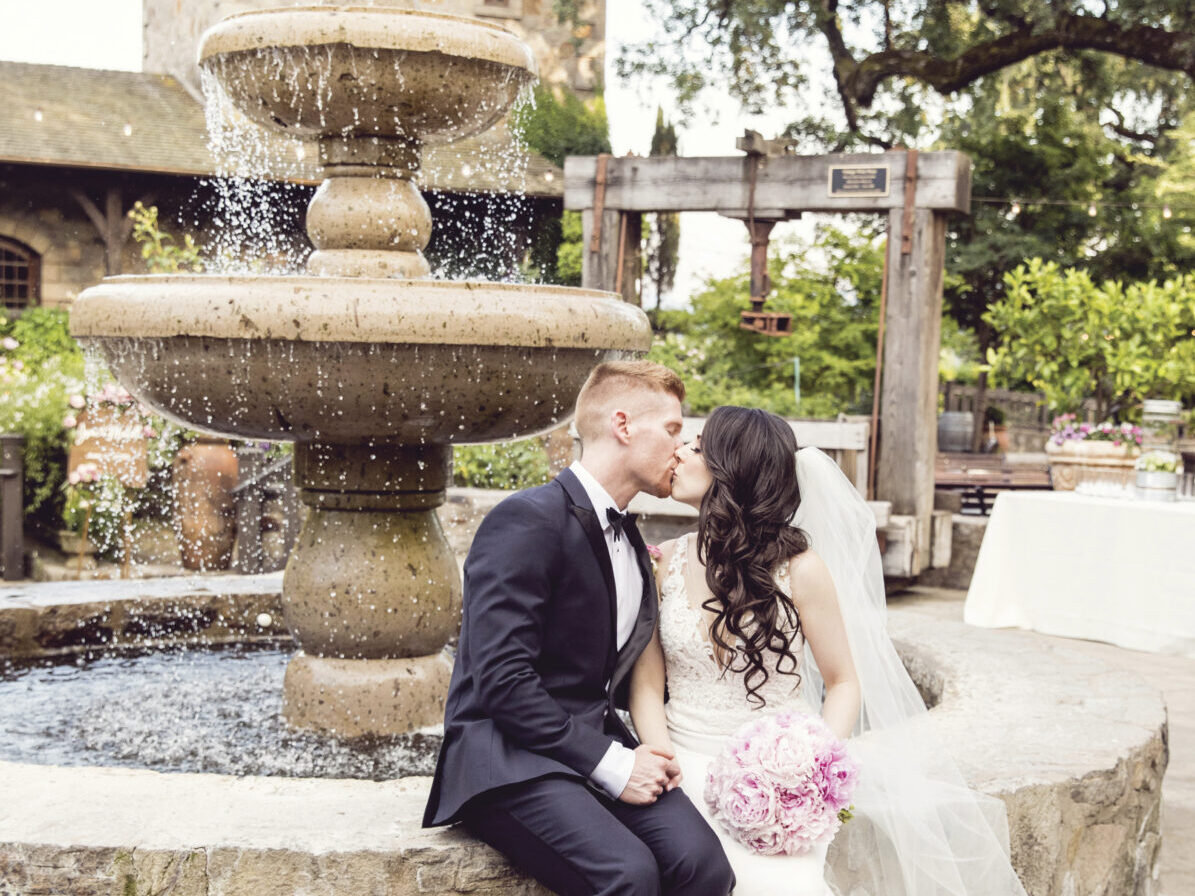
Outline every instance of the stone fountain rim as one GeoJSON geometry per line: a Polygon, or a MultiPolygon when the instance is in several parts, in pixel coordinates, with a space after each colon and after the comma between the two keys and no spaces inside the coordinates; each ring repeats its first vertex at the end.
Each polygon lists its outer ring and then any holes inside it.
{"type": "Polygon", "coordinates": [[[572,287],[468,281],[412,280],[374,278],[200,274],[151,274],[108,277],[82,293],[72,307],[70,334],[80,338],[165,338],[186,336],[224,339],[433,345],[506,346],[646,351],[651,343],[651,325],[642,310],[610,293],[572,287]]]}
{"type": "MultiPolygon", "coordinates": [[[[295,851],[312,855],[375,850],[427,862],[425,850],[447,854],[480,846],[452,831],[421,831],[418,825],[429,779],[412,777],[385,782],[174,773],[107,766],[64,767],[0,760],[0,789],[14,796],[22,811],[0,815],[0,848],[37,849],[42,856],[67,855],[88,848],[173,851],[228,848],[295,851]],[[177,813],[178,805],[196,806],[197,811],[177,813]]],[[[943,702],[930,713],[951,745],[997,767],[970,770],[971,786],[1002,797],[1022,815],[1021,795],[1076,788],[1120,768],[1126,756],[1138,754],[1166,726],[1162,695],[1133,675],[1114,674],[1100,661],[1060,648],[1044,649],[1016,633],[986,631],[896,608],[890,615],[896,638],[913,649],[919,668],[943,676],[943,702]],[[1021,724],[1010,726],[1008,712],[995,711],[1015,695],[1021,724]]],[[[143,582],[83,583],[53,586],[23,586],[0,593],[0,613],[28,617],[16,628],[32,639],[41,625],[71,626],[78,622],[69,604],[81,597],[107,619],[122,603],[160,594],[160,602],[187,601],[186,583],[147,580],[143,582]]],[[[230,615],[251,619],[279,583],[277,575],[200,581],[195,597],[228,601],[230,615]]]]}
{"type": "Polygon", "coordinates": [[[196,64],[202,64],[215,56],[266,49],[346,44],[357,48],[434,53],[489,62],[527,71],[532,77],[538,73],[536,60],[529,47],[506,27],[469,17],[389,7],[333,6],[297,6],[291,7],[248,11],[228,16],[207,30],[200,38],[196,64]],[[452,29],[433,27],[441,22],[452,25],[452,29]]]}

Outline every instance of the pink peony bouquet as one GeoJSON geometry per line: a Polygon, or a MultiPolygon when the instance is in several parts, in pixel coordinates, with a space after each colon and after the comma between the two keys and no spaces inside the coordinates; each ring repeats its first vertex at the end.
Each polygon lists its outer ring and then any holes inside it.
{"type": "Polygon", "coordinates": [[[850,815],[848,808],[858,780],[860,767],[820,717],[785,711],[744,725],[731,736],[720,755],[709,764],[704,796],[712,816],[737,840],[755,853],[800,855],[813,847],[830,841],[850,815]]]}

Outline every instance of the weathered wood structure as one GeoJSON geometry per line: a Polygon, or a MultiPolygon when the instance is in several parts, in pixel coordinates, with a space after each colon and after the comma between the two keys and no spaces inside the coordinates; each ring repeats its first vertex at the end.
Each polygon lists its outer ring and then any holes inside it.
{"type": "Polygon", "coordinates": [[[640,265],[638,254],[639,219],[644,212],[713,212],[748,222],[792,220],[807,212],[886,214],[889,222],[884,349],[881,400],[882,449],[878,453],[875,498],[891,502],[893,513],[915,518],[914,547],[908,575],[914,575],[929,565],[933,508],[942,281],[947,217],[970,210],[970,161],[962,152],[901,152],[804,156],[751,153],[743,157],[657,157],[651,158],[571,157],[565,163],[565,207],[582,212],[584,240],[583,285],[633,296],[640,265]]]}

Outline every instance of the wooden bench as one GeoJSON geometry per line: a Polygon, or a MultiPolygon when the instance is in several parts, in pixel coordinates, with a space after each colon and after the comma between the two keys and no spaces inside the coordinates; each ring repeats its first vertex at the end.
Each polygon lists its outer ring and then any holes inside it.
{"type": "Polygon", "coordinates": [[[987,516],[996,493],[1002,490],[1031,489],[1051,489],[1047,463],[1009,463],[1005,455],[965,453],[938,453],[935,471],[935,489],[961,493],[963,512],[972,512],[987,516]]]}

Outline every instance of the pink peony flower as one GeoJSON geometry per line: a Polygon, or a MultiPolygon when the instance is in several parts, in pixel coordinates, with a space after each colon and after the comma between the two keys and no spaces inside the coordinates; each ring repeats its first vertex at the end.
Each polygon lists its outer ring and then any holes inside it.
{"type": "Polygon", "coordinates": [[[841,826],[838,813],[847,806],[858,782],[859,768],[842,741],[838,740],[820,718],[789,711],[747,723],[729,738],[721,754],[710,763],[703,795],[713,817],[737,840],[759,854],[802,854],[814,846],[829,842],[841,826]]]}
{"type": "Polygon", "coordinates": [[[77,410],[83,409],[86,405],[86,400],[82,395],[74,394],[69,397],[68,404],[73,408],[77,410]]]}
{"type": "Polygon", "coordinates": [[[63,419],[63,427],[69,429],[74,428],[77,424],[77,418],[72,414],[67,414],[63,419]]]}
{"type": "Polygon", "coordinates": [[[657,546],[650,544],[646,544],[645,546],[649,555],[653,561],[659,561],[662,557],[662,551],[657,546]]]}

